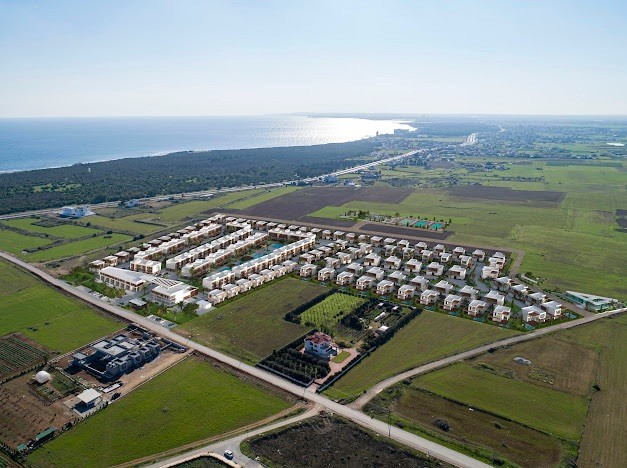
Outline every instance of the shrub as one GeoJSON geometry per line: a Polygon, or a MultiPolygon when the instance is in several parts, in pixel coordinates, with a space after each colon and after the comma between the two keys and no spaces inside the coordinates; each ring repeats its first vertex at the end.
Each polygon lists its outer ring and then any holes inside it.
{"type": "Polygon", "coordinates": [[[449,421],[445,419],[437,418],[439,419],[434,420],[433,423],[434,425],[442,430],[447,432],[450,431],[451,427],[449,421]]]}

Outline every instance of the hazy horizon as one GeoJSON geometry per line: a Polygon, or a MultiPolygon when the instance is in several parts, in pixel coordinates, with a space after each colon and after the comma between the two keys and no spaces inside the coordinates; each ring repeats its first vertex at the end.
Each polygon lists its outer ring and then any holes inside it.
{"type": "Polygon", "coordinates": [[[511,3],[454,0],[444,3],[349,1],[292,2],[164,1],[114,1],[100,4],[66,0],[47,4],[0,0],[0,51],[4,61],[0,74],[0,117],[59,117],[240,116],[333,113],[354,114],[585,116],[627,115],[627,65],[624,61],[626,4],[607,0],[593,3],[568,1],[511,3]]]}

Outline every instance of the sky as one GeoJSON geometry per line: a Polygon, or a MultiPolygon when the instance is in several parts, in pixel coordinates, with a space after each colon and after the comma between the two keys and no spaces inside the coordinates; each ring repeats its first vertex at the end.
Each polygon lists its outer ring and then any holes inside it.
{"type": "Polygon", "coordinates": [[[244,1],[134,0],[84,1],[0,0],[0,117],[71,116],[230,115],[250,115],[305,112],[363,113],[512,114],[627,114],[627,1],[489,1],[394,1],[291,0],[244,1]]]}

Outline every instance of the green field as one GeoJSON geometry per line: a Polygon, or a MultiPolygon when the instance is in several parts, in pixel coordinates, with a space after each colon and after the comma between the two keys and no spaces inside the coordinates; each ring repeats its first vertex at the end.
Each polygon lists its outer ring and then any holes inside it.
{"type": "Polygon", "coordinates": [[[496,341],[517,334],[512,331],[450,316],[425,310],[399,331],[386,343],[357,365],[325,392],[332,399],[349,399],[354,398],[380,381],[404,371],[441,358],[484,344],[496,341]]]}
{"type": "Polygon", "coordinates": [[[252,196],[250,198],[234,202],[228,205],[228,209],[244,209],[255,205],[260,203],[292,192],[299,189],[299,187],[289,186],[275,189],[268,191],[261,192],[260,194],[252,196]]]}
{"type": "Polygon", "coordinates": [[[51,350],[62,352],[70,351],[99,337],[123,328],[124,324],[103,315],[76,300],[71,299],[51,288],[42,284],[26,273],[4,262],[0,262],[0,277],[12,276],[14,280],[7,283],[3,282],[0,288],[0,335],[16,332],[20,332],[51,350]]]}
{"type": "Polygon", "coordinates": [[[188,322],[177,328],[178,332],[184,334],[201,343],[249,362],[257,362],[272,352],[307,332],[310,328],[284,320],[285,314],[302,304],[325,292],[326,288],[320,285],[291,278],[286,278],[227,302],[206,314],[188,322]]]}
{"type": "Polygon", "coordinates": [[[520,424],[474,408],[470,412],[467,405],[460,404],[415,387],[401,383],[382,392],[364,408],[367,413],[387,422],[390,417],[393,424],[400,424],[407,430],[492,464],[495,457],[506,462],[505,466],[532,466],[543,467],[556,466],[564,457],[564,449],[560,440],[520,424]],[[446,421],[450,427],[448,431],[434,424],[437,420],[446,421]],[[392,414],[387,413],[391,408],[392,414]]]}
{"type": "Polygon", "coordinates": [[[322,327],[328,330],[332,329],[342,318],[350,313],[357,307],[366,302],[363,298],[341,293],[336,293],[329,296],[322,301],[316,304],[304,312],[300,316],[301,324],[313,324],[311,325],[318,328],[322,327]]]}
{"type": "Polygon", "coordinates": [[[110,235],[104,236],[94,237],[53,247],[30,254],[23,255],[28,261],[33,262],[46,261],[83,254],[88,252],[115,244],[131,241],[133,239],[126,235],[114,233],[110,235]]]}
{"type": "MultiPolygon", "coordinates": [[[[405,172],[407,176],[418,176],[426,181],[438,177],[449,178],[453,175],[459,179],[458,184],[480,183],[484,185],[510,187],[517,190],[566,192],[562,203],[532,202],[470,198],[453,196],[447,188],[418,188],[399,204],[353,201],[339,207],[329,206],[309,214],[318,217],[338,218],[350,210],[367,210],[372,213],[443,219],[452,221],[450,228],[455,233],[447,241],[506,248],[517,248],[525,251],[520,272],[530,271],[537,277],[545,279],[544,288],[572,289],[627,300],[627,284],[624,280],[624,266],[627,262],[627,235],[617,230],[615,211],[627,207],[627,174],[623,167],[583,165],[553,166],[544,161],[529,160],[527,164],[511,164],[508,171],[482,172],[470,172],[461,168],[427,170],[415,167],[395,170],[405,172]],[[543,177],[544,181],[533,181],[534,177],[543,177]],[[516,180],[524,177],[531,181],[516,180]]],[[[465,162],[477,162],[476,158],[466,158],[465,162]]]]}
{"type": "Polygon", "coordinates": [[[24,235],[8,230],[0,230],[0,249],[4,251],[18,255],[25,249],[34,249],[48,245],[53,241],[38,237],[24,235]]]}
{"type": "Polygon", "coordinates": [[[0,297],[11,294],[26,288],[39,284],[38,280],[32,275],[20,269],[15,267],[4,261],[0,261],[0,297]]]}
{"type": "Polygon", "coordinates": [[[244,204],[246,198],[255,196],[267,192],[263,189],[254,189],[244,191],[232,192],[209,199],[205,200],[195,200],[183,203],[175,204],[160,211],[157,217],[162,220],[168,222],[182,222],[187,218],[193,217],[197,218],[208,217],[204,213],[205,211],[217,208],[228,204],[231,209],[231,203],[236,202],[241,199],[244,204]]]}
{"type": "Polygon", "coordinates": [[[578,466],[627,466],[627,452],[625,448],[625,429],[627,425],[627,400],[623,397],[627,384],[627,315],[624,314],[619,317],[602,320],[559,333],[560,338],[568,339],[596,350],[599,355],[599,363],[596,369],[595,381],[599,386],[600,391],[594,391],[588,410],[584,433],[581,441],[578,462],[578,466]]]}
{"type": "Polygon", "coordinates": [[[285,400],[257,386],[248,379],[243,380],[205,361],[195,358],[188,358],[145,384],[33,453],[28,460],[34,466],[93,467],[106,467],[169,450],[192,442],[216,436],[263,419],[288,408],[290,404],[285,400]]]}
{"type": "Polygon", "coordinates": [[[581,437],[586,417],[588,402],[585,398],[524,382],[515,380],[473,367],[465,363],[458,363],[422,376],[414,380],[415,386],[473,407],[496,414],[558,437],[576,441],[581,437]]]}
{"type": "Polygon", "coordinates": [[[450,444],[483,460],[490,461],[492,452],[521,466],[553,466],[570,464],[576,459],[579,466],[625,466],[627,458],[623,445],[624,434],[619,429],[626,427],[627,403],[622,396],[627,383],[627,362],[624,358],[627,348],[627,314],[617,317],[604,319],[527,342],[520,343],[472,358],[466,361],[396,385],[382,392],[366,406],[366,411],[386,421],[388,408],[393,410],[393,421],[398,421],[411,431],[450,444]],[[438,418],[447,420],[451,426],[451,431],[442,431],[433,423],[438,418]],[[513,360],[518,355],[531,360],[532,365],[522,366],[513,360]],[[529,427],[550,435],[540,434],[529,427]]]}
{"type": "Polygon", "coordinates": [[[151,220],[157,217],[157,214],[147,213],[141,213],[117,218],[110,218],[105,216],[95,215],[80,219],[78,222],[86,226],[87,224],[107,230],[126,232],[134,234],[141,234],[145,235],[168,228],[165,226],[161,226],[157,224],[151,224],[136,222],[136,220],[151,220]]]}
{"type": "Polygon", "coordinates": [[[100,234],[98,230],[76,225],[68,224],[47,227],[33,224],[39,221],[38,219],[28,218],[21,218],[11,220],[3,221],[3,224],[26,231],[43,234],[46,234],[54,237],[66,239],[72,239],[90,236],[94,234],[100,234]]]}

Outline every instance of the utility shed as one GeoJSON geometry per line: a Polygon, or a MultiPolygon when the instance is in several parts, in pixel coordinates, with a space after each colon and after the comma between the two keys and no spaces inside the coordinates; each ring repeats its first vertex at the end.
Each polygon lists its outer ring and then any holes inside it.
{"type": "Polygon", "coordinates": [[[93,407],[95,405],[100,401],[101,396],[99,392],[94,389],[86,389],[76,397],[85,405],[89,407],[93,407]]]}

